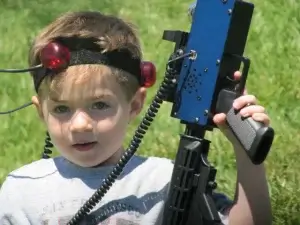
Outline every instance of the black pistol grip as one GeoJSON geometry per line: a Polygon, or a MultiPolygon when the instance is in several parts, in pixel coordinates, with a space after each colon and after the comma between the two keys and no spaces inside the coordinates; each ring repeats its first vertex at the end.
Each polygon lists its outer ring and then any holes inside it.
{"type": "Polygon", "coordinates": [[[274,138],[274,129],[252,119],[252,117],[245,118],[241,116],[241,114],[232,107],[228,112],[226,117],[227,123],[230,128],[235,136],[239,141],[242,146],[250,158],[253,164],[257,165],[262,163],[266,158],[269,152],[273,142],[274,138]]]}

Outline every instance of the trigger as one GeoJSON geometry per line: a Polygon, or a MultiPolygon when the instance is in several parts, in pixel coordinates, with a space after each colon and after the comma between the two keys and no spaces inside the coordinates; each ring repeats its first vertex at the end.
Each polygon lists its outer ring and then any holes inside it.
{"type": "Polygon", "coordinates": [[[236,92],[237,94],[241,91],[239,90],[240,88],[240,80],[236,80],[231,78],[231,77],[227,75],[226,78],[232,85],[233,88],[234,86],[233,91],[236,92]]]}
{"type": "Polygon", "coordinates": [[[227,75],[226,77],[227,81],[228,79],[230,82],[237,83],[240,81],[236,80],[233,79],[227,75]]]}

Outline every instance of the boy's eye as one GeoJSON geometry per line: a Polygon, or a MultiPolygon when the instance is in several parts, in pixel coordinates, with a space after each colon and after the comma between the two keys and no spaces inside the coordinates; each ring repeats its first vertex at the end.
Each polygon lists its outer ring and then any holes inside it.
{"type": "Polygon", "coordinates": [[[92,109],[96,109],[101,110],[105,109],[109,107],[106,103],[102,102],[97,102],[92,105],[92,109]]]}
{"type": "Polygon", "coordinates": [[[62,106],[58,106],[54,108],[54,112],[57,113],[64,113],[69,111],[70,110],[69,107],[61,105],[62,106]]]}

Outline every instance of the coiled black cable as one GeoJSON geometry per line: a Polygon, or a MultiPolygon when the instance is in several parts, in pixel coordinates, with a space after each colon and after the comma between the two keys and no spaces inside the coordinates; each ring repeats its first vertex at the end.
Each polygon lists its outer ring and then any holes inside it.
{"type": "Polygon", "coordinates": [[[42,158],[45,159],[47,159],[51,157],[51,156],[48,155],[52,154],[52,150],[49,148],[52,148],[54,146],[51,142],[51,140],[50,136],[48,132],[46,132],[45,143],[44,150],[42,154],[42,158]]]}
{"type": "Polygon", "coordinates": [[[121,212],[126,210],[127,211],[137,212],[139,211],[135,208],[134,208],[131,206],[124,203],[118,203],[111,206],[109,206],[103,209],[101,213],[95,217],[88,221],[87,221],[89,225],[97,225],[104,221],[106,219],[111,215],[116,213],[121,212]]]}
{"type": "Polygon", "coordinates": [[[145,115],[137,129],[132,139],[128,148],[123,155],[113,170],[103,182],[102,186],[95,192],[92,196],[78,211],[74,216],[66,225],[75,225],[79,223],[96,205],[100,201],[110,188],[115,181],[118,176],[122,173],[123,169],[127,163],[134,154],[138,148],[146,132],[150,126],[160,107],[166,97],[172,89],[173,80],[176,74],[175,70],[167,66],[167,68],[164,79],[153,100],[145,115]]]}

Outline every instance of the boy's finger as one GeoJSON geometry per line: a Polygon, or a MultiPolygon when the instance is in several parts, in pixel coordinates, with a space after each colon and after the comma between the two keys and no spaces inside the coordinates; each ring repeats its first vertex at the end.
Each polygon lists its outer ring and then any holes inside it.
{"type": "Polygon", "coordinates": [[[240,114],[245,117],[252,115],[256,113],[265,113],[265,108],[259,105],[250,105],[246,107],[241,109],[240,114]]]}
{"type": "Polygon", "coordinates": [[[261,122],[267,126],[269,126],[270,122],[270,118],[264,113],[254,113],[252,116],[253,119],[258,122],[261,122]]]}
{"type": "MultiPolygon", "coordinates": [[[[239,71],[236,71],[234,74],[234,80],[240,80],[242,75],[243,74],[239,71]]],[[[242,91],[243,93],[243,95],[247,95],[248,93],[246,89],[246,88],[242,91]]]]}
{"type": "Polygon", "coordinates": [[[240,71],[236,71],[234,74],[234,80],[239,80],[241,77],[241,72],[240,71]]]}
{"type": "Polygon", "coordinates": [[[257,102],[257,100],[255,96],[253,95],[244,95],[236,99],[235,100],[233,103],[233,107],[238,110],[247,105],[255,105],[257,102]]]}
{"type": "Polygon", "coordinates": [[[223,113],[219,113],[221,114],[216,114],[213,118],[214,123],[219,126],[221,126],[225,124],[226,119],[226,115],[223,113]]]}

